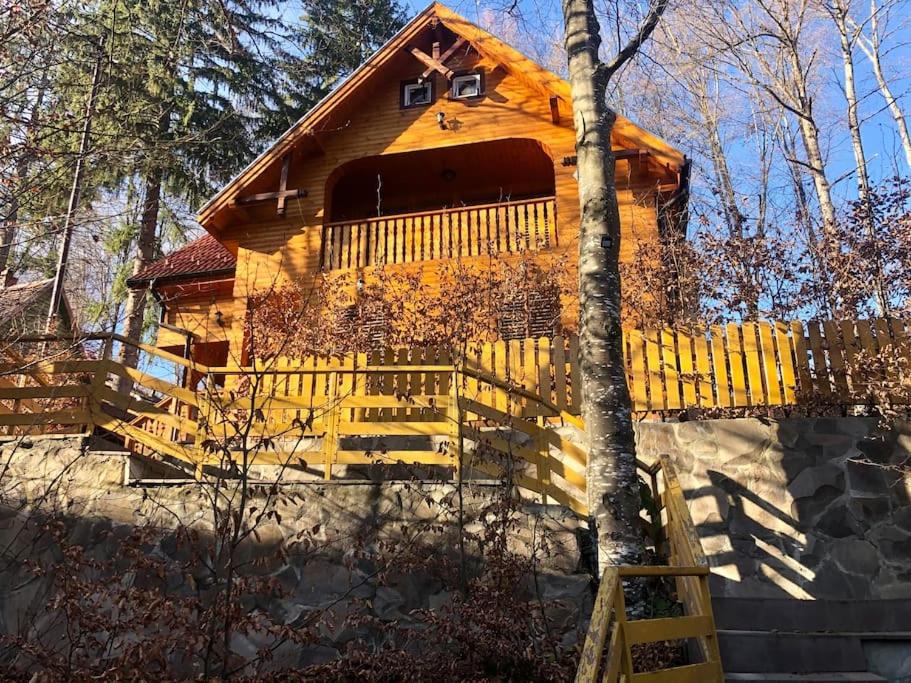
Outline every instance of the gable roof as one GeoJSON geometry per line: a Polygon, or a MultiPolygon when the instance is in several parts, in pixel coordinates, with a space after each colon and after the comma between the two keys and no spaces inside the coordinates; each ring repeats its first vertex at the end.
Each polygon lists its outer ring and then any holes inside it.
{"type": "MultiPolygon", "coordinates": [[[[335,110],[352,95],[383,65],[387,63],[435,19],[472,45],[477,51],[502,65],[508,72],[543,94],[555,97],[563,102],[566,112],[571,108],[571,96],[569,83],[478,26],[437,2],[433,2],[410,21],[334,90],[315,106],[217,193],[200,210],[196,219],[207,228],[217,212],[229,205],[237,196],[242,188],[279,161],[284,154],[307,137],[316,132],[335,110]]],[[[659,163],[679,169],[684,164],[685,156],[664,141],[618,115],[613,130],[614,137],[623,144],[632,148],[647,147],[659,163]]]]}
{"type": "Polygon", "coordinates": [[[168,280],[190,278],[197,278],[201,276],[233,275],[236,267],[236,257],[212,235],[206,235],[201,238],[170,254],[150,264],[138,273],[127,280],[127,285],[132,288],[139,287],[154,280],[168,280]]]}

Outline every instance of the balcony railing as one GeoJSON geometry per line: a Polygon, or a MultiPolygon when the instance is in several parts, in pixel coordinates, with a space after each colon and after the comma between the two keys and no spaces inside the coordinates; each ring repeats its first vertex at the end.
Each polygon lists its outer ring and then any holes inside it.
{"type": "Polygon", "coordinates": [[[344,269],[428,260],[487,255],[498,252],[515,252],[554,246],[557,241],[554,197],[463,207],[324,224],[322,233],[321,266],[324,270],[344,269]]]}

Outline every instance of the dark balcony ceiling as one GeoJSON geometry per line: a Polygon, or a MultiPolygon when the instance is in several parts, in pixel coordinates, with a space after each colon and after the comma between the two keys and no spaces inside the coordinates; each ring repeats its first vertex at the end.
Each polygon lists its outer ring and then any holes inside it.
{"type": "Polygon", "coordinates": [[[356,219],[526,198],[554,195],[554,161],[536,141],[525,139],[504,139],[493,141],[363,158],[348,163],[336,170],[329,181],[327,191],[330,207],[328,220],[335,221],[356,219]]]}

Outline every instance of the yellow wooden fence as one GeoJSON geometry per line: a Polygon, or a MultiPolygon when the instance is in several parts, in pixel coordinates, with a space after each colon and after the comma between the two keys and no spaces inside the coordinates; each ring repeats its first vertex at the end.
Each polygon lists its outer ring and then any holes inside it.
{"type": "MultiPolygon", "coordinates": [[[[856,321],[766,322],[720,325],[697,331],[665,329],[625,330],[623,340],[628,381],[633,409],[638,414],[674,412],[686,409],[750,408],[818,404],[841,405],[862,404],[870,401],[866,360],[893,351],[911,361],[911,323],[897,318],[856,321]]],[[[469,349],[466,364],[544,397],[561,410],[578,415],[581,407],[581,386],[578,361],[578,338],[556,337],[481,344],[469,349]]],[[[889,397],[896,403],[911,403],[911,385],[889,397]]],[[[517,406],[524,418],[534,415],[535,406],[517,406]]]]}
{"type": "Polygon", "coordinates": [[[160,368],[158,375],[128,367],[109,358],[45,360],[26,366],[10,363],[0,366],[0,377],[16,378],[38,373],[51,380],[46,385],[0,387],[0,426],[17,433],[42,433],[63,428],[104,429],[123,438],[135,452],[151,457],[169,457],[191,464],[200,475],[204,466],[285,465],[308,468],[330,480],[341,465],[421,465],[443,467],[443,474],[507,478],[518,487],[587,515],[585,488],[586,451],[554,430],[548,420],[581,426],[577,418],[534,393],[473,368],[397,355],[395,365],[371,365],[367,357],[313,358],[297,363],[282,359],[250,366],[210,367],[113,334],[105,339],[136,346],[160,364],[171,365],[171,375],[200,378],[192,388],[167,380],[160,368]],[[122,393],[115,388],[122,379],[133,383],[133,394],[122,393]],[[522,419],[519,407],[539,418],[522,419]],[[155,400],[144,399],[136,390],[162,398],[155,400]]]}

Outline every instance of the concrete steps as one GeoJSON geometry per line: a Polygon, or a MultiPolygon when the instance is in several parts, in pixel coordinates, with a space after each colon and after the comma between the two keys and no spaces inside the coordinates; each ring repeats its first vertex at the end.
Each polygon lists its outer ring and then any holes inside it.
{"type": "Polygon", "coordinates": [[[806,601],[782,599],[754,599],[719,598],[712,600],[726,681],[738,681],[838,683],[852,681],[860,683],[895,680],[870,670],[870,657],[864,643],[889,641],[911,645],[911,635],[907,631],[911,622],[911,600],[831,601],[806,601]]]}

